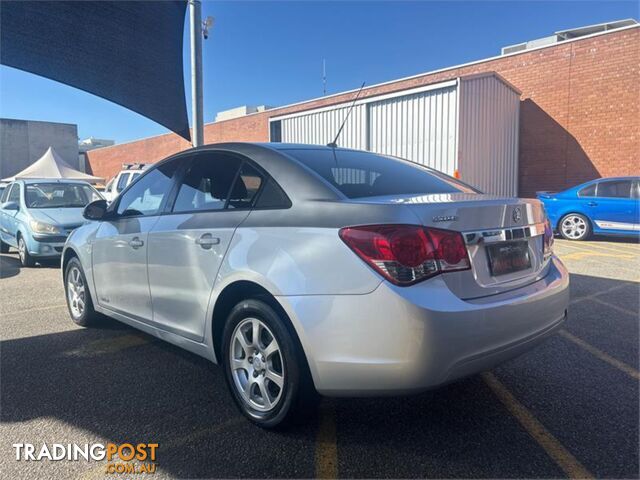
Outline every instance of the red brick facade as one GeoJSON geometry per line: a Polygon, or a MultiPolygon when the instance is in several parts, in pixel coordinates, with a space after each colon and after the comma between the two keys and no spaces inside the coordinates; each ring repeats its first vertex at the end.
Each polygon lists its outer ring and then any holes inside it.
{"type": "MultiPolygon", "coordinates": [[[[496,71],[522,91],[520,121],[519,183],[521,196],[532,196],[536,190],[559,190],[593,178],[618,175],[640,175],[640,28],[631,28],[522,53],[419,76],[366,89],[361,96],[368,97],[438,82],[469,74],[496,71]]],[[[168,134],[87,152],[93,174],[110,178],[127,162],[153,162],[191,146],[175,134],[168,134]]],[[[352,92],[234,119],[205,125],[205,143],[231,141],[269,141],[269,117],[343,102],[353,97],[352,92]]]]}

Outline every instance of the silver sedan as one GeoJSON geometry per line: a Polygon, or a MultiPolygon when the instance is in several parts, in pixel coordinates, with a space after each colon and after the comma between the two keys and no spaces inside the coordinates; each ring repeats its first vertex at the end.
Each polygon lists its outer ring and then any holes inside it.
{"type": "Polygon", "coordinates": [[[315,393],[332,396],[390,395],[432,388],[493,367],[526,351],[554,332],[567,317],[569,274],[552,252],[553,235],[540,201],[485,195],[448,176],[401,159],[354,150],[303,145],[230,143],[207,146],[179,153],[151,167],[109,206],[102,200],[88,205],[84,216],[93,221],[75,230],[66,242],[62,262],[66,296],[72,320],[83,327],[97,323],[102,313],[222,365],[233,398],[245,416],[263,427],[274,427],[292,418],[315,393]]]}

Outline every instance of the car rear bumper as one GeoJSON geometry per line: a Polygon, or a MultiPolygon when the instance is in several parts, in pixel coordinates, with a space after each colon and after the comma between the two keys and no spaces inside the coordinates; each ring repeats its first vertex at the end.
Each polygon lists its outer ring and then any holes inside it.
{"type": "Polygon", "coordinates": [[[462,300],[452,293],[440,277],[409,287],[396,287],[384,281],[375,291],[365,295],[286,296],[278,298],[294,324],[307,357],[316,388],[324,395],[343,396],[396,394],[431,388],[493,367],[530,349],[557,330],[566,318],[569,296],[569,275],[562,263],[554,257],[547,276],[539,281],[513,291],[469,301],[462,300]]]}

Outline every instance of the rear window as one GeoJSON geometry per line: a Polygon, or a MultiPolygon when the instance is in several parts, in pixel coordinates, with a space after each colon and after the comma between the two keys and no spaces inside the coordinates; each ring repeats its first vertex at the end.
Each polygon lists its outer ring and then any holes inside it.
{"type": "Polygon", "coordinates": [[[290,149],[285,152],[290,155],[314,171],[349,198],[358,198],[374,196],[420,194],[459,193],[479,193],[471,187],[443,174],[414,163],[391,157],[378,155],[367,152],[340,150],[290,149]]]}

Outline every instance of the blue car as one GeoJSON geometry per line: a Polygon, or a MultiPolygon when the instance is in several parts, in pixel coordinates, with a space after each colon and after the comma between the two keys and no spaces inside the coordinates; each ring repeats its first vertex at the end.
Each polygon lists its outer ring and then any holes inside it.
{"type": "Polygon", "coordinates": [[[60,257],[67,237],[74,229],[87,222],[82,215],[85,206],[92,201],[104,198],[87,182],[67,180],[18,180],[7,186],[0,197],[0,252],[7,253],[10,247],[17,248],[22,266],[31,267],[40,259],[54,259],[60,257]]]}
{"type": "Polygon", "coordinates": [[[547,214],[554,229],[564,238],[570,240],[585,240],[593,234],[599,235],[636,236],[640,235],[640,177],[617,177],[615,178],[602,178],[579,185],[558,193],[538,192],[536,197],[544,203],[547,214]]]}

